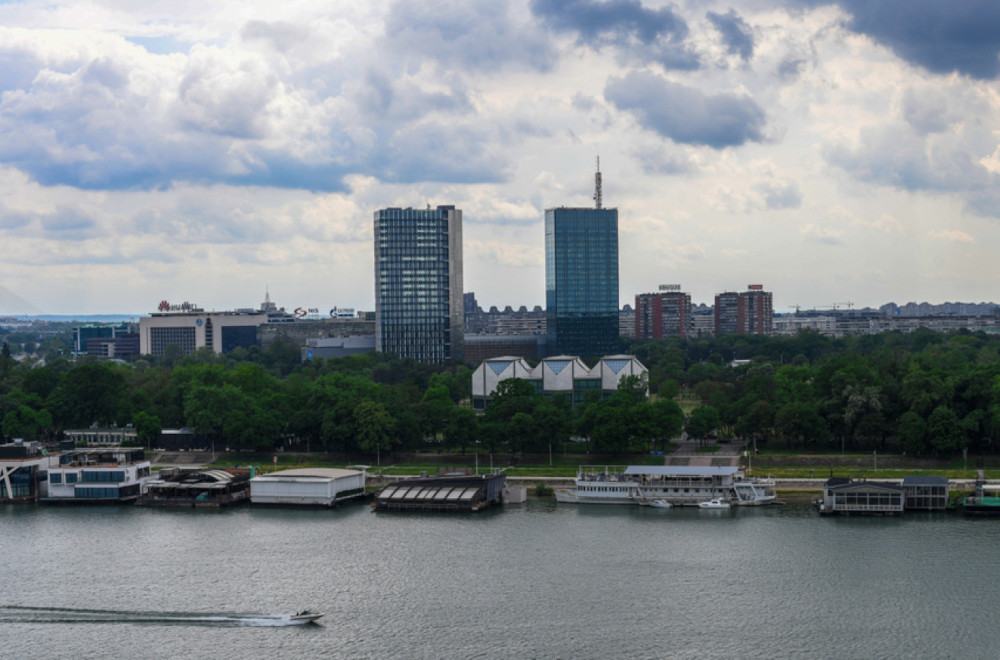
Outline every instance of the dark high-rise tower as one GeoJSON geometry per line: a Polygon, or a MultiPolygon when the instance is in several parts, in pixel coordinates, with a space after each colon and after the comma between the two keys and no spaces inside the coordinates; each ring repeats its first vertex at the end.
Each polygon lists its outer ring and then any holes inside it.
{"type": "Polygon", "coordinates": [[[618,209],[603,209],[599,170],[595,180],[595,208],[554,208],[545,210],[546,288],[547,330],[556,346],[555,352],[568,355],[599,356],[615,354],[620,350],[618,297],[619,289],[618,246],[618,209]]]}
{"type": "Polygon", "coordinates": [[[435,364],[463,360],[464,308],[463,294],[462,211],[452,206],[439,206],[435,209],[390,208],[376,211],[374,217],[375,256],[376,350],[435,364]]]}

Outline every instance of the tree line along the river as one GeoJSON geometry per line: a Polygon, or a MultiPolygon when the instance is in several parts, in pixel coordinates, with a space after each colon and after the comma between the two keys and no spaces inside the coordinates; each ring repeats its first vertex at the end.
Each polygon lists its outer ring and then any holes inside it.
{"type": "Polygon", "coordinates": [[[544,452],[575,439],[580,452],[625,453],[661,449],[684,430],[698,439],[712,431],[723,439],[752,441],[757,447],[809,451],[872,451],[944,456],[962,451],[993,452],[1000,425],[1000,338],[983,333],[919,331],[909,334],[892,333],[832,339],[807,330],[788,337],[730,336],[689,340],[626,341],[625,350],[648,366],[648,382],[629,377],[610,398],[593,391],[575,408],[565,396],[537,396],[531,383],[505,381],[485,414],[477,415],[470,406],[471,368],[465,365],[431,366],[376,353],[301,363],[297,346],[283,341],[219,356],[203,349],[187,358],[173,352],[162,358],[143,357],[130,364],[67,357],[50,348],[43,367],[10,358],[9,345],[0,357],[0,430],[5,438],[56,440],[64,429],[132,424],[145,445],[163,428],[192,427],[230,449],[268,450],[276,446],[347,453],[410,451],[436,443],[458,451],[544,452]],[[734,359],[750,363],[731,366],[734,359]]]}

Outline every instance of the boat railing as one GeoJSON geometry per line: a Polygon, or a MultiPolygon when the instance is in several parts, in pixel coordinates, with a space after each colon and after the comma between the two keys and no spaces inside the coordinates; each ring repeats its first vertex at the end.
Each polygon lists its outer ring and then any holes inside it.
{"type": "Polygon", "coordinates": [[[895,504],[841,504],[835,503],[834,508],[837,511],[852,512],[894,512],[901,511],[902,507],[899,503],[895,504]]]}

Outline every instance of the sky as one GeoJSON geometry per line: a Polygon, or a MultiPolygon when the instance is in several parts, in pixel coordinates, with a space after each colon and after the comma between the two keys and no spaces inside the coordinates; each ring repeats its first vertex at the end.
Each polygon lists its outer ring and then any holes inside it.
{"type": "Polygon", "coordinates": [[[600,156],[604,205],[619,209],[620,304],[664,284],[680,284],[696,303],[713,303],[714,294],[760,283],[774,294],[775,309],[893,303],[998,300],[993,267],[1000,233],[1000,3],[990,0],[947,3],[936,0],[753,0],[731,2],[628,0],[236,1],[0,0],[0,287],[48,314],[149,313],[163,300],[221,310],[259,305],[266,293],[283,307],[374,309],[372,218],[378,208],[453,204],[463,210],[465,286],[485,306],[544,305],[544,208],[592,205],[595,160],[600,156]]]}

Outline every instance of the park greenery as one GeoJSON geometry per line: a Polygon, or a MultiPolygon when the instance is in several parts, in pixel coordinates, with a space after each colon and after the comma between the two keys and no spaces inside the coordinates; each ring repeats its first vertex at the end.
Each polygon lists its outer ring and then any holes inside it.
{"type": "Polygon", "coordinates": [[[944,457],[964,452],[993,453],[1000,433],[1000,337],[967,332],[940,333],[922,330],[909,334],[892,333],[832,339],[807,330],[789,337],[733,336],[688,340],[630,341],[625,348],[648,367],[647,378],[626,377],[609,397],[592,390],[574,407],[566,395],[542,396],[527,381],[503,381],[483,414],[472,411],[470,365],[432,366],[377,353],[301,363],[297,346],[278,340],[264,348],[239,349],[221,357],[203,349],[188,357],[172,350],[162,357],[145,356],[127,364],[67,354],[64,338],[7,333],[0,356],[0,430],[4,437],[55,441],[65,429],[133,425],[142,444],[150,443],[163,428],[191,427],[210,438],[221,448],[266,451],[280,447],[293,451],[320,451],[386,457],[394,453],[440,448],[460,452],[520,454],[570,453],[623,454],[665,450],[684,430],[692,438],[751,443],[756,449],[801,452],[872,452],[944,457]]]}

